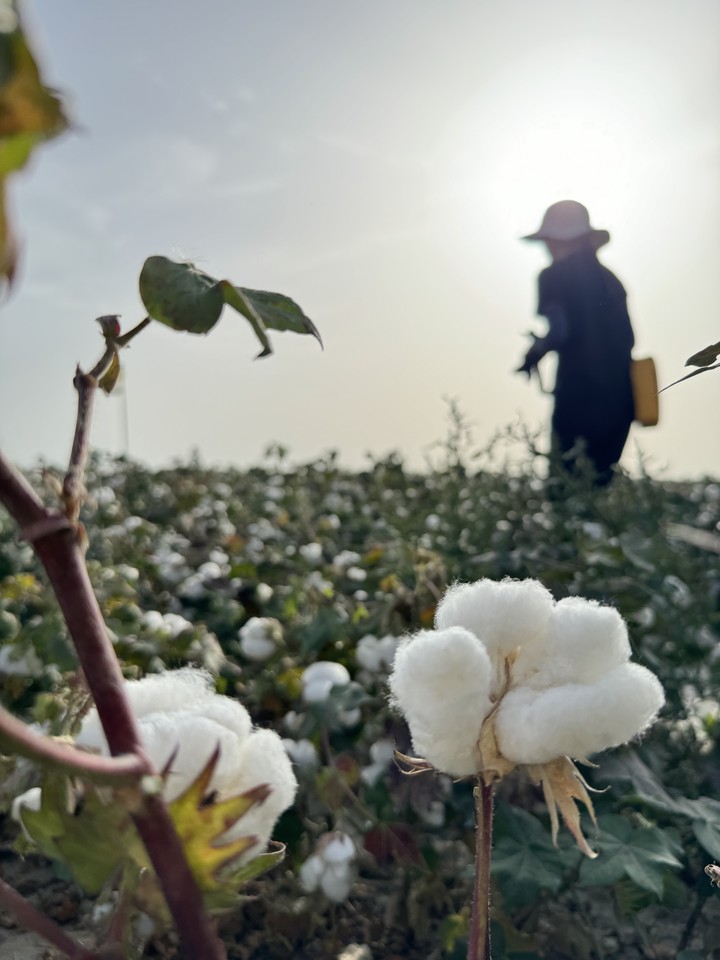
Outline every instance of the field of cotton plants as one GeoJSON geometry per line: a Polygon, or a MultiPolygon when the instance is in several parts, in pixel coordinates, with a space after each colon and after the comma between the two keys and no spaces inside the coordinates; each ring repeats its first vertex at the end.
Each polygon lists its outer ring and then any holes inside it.
{"type": "MultiPolygon", "coordinates": [[[[580,480],[564,482],[550,496],[532,461],[492,470],[462,453],[456,438],[424,473],[410,472],[397,455],[371,462],[360,472],[345,471],[334,454],[304,466],[290,465],[282,448],[270,449],[262,465],[250,470],[210,470],[195,460],[156,472],[124,459],[94,457],[87,478],[89,498],[83,512],[91,578],[126,678],[189,667],[209,672],[215,689],[244,705],[256,725],[279,732],[298,781],[297,795],[275,825],[274,838],[286,845],[285,859],[266,874],[247,882],[237,903],[226,905],[219,922],[222,938],[234,960],[273,960],[293,956],[316,960],[456,960],[466,957],[474,854],[472,782],[432,772],[409,776],[393,753],[413,754],[408,727],[388,701],[388,677],[400,638],[430,626],[446,586],[457,581],[537,578],[558,599],[577,596],[613,605],[627,621],[633,659],[653,671],[664,685],[666,701],[659,720],[641,741],[598,756],[582,772],[592,788],[598,828],[583,816],[583,830],[598,858],[584,858],[562,829],[554,847],[543,792],[515,771],[497,789],[492,877],[493,958],[593,960],[705,960],[720,956],[720,899],[704,868],[720,858],[719,750],[720,485],[715,482],[674,483],[620,476],[609,491],[594,493],[580,480]]],[[[0,514],[0,698],[15,714],[57,735],[76,732],[86,707],[83,683],[60,615],[28,544],[18,542],[13,524],[0,514]]],[[[31,763],[7,759],[3,770],[1,870],[3,878],[70,931],[92,931],[103,924],[113,884],[89,895],[70,876],[66,866],[37,852],[11,813],[13,800],[38,783],[31,763]]],[[[21,933],[10,914],[0,914],[0,957],[25,960],[46,955],[34,935],[21,933]]],[[[193,710],[193,683],[178,703],[153,705],[165,717],[165,740],[184,739],[184,711],[193,710]]],[[[173,934],[151,935],[144,957],[176,957],[173,934]]],[[[28,476],[42,490],[41,470],[28,476]]]]}

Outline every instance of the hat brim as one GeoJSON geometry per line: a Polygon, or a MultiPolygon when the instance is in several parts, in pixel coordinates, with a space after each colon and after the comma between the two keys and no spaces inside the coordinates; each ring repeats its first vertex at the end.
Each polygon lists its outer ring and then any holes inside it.
{"type": "Polygon", "coordinates": [[[541,231],[538,231],[532,234],[523,236],[519,239],[526,241],[538,241],[555,240],[560,242],[580,239],[583,237],[589,237],[596,250],[610,242],[610,234],[607,230],[591,228],[586,234],[582,234],[577,237],[569,238],[561,238],[549,236],[541,231]]]}

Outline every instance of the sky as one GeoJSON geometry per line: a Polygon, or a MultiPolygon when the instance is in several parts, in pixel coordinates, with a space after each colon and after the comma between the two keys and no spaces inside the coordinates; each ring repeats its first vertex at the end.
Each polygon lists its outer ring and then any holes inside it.
{"type": "MultiPolygon", "coordinates": [[[[124,388],[111,398],[98,397],[92,439],[95,446],[161,467],[196,450],[207,464],[256,465],[270,444],[282,444],[296,463],[336,450],[351,469],[398,450],[412,467],[421,467],[447,433],[448,398],[453,398],[472,425],[478,449],[511,423],[547,428],[552,400],[515,372],[528,343],[527,331],[545,329],[535,314],[537,274],[548,261],[542,245],[519,243],[556,199],[573,198],[588,206],[593,225],[612,232],[601,258],[627,287],[638,356],[654,356],[662,386],[683,375],[685,358],[720,338],[720,10],[717,0],[364,0],[153,0],[35,1],[23,7],[46,81],[65,92],[76,129],[42,148],[11,184],[11,207],[24,243],[19,283],[0,313],[0,443],[20,465],[68,460],[74,422],[73,372],[77,363],[90,368],[103,350],[95,316],[118,312],[126,330],[145,316],[136,283],[144,258],[157,254],[194,261],[206,272],[243,286],[282,292],[297,300],[323,334],[324,352],[312,338],[275,332],[273,357],[260,360],[250,325],[229,308],[207,337],[180,334],[153,322],[123,355],[124,388]]],[[[660,426],[633,429],[622,463],[633,472],[642,460],[654,475],[672,478],[718,475],[720,468],[720,373],[708,372],[662,394],[660,426]]]]}

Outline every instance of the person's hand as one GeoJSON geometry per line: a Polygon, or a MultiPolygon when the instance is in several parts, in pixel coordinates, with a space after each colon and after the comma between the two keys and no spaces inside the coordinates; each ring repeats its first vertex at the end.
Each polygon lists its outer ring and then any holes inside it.
{"type": "Polygon", "coordinates": [[[529,379],[533,371],[544,354],[544,352],[539,340],[536,340],[527,351],[523,362],[515,372],[521,373],[525,373],[529,379]]]}

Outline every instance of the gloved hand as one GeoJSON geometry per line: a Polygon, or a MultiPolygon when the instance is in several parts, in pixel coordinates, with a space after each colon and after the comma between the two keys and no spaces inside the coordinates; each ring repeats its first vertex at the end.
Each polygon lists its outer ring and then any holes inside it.
{"type": "Polygon", "coordinates": [[[530,378],[532,371],[536,368],[539,361],[544,356],[545,352],[541,339],[536,338],[528,350],[522,364],[515,372],[524,373],[530,378]]]}

